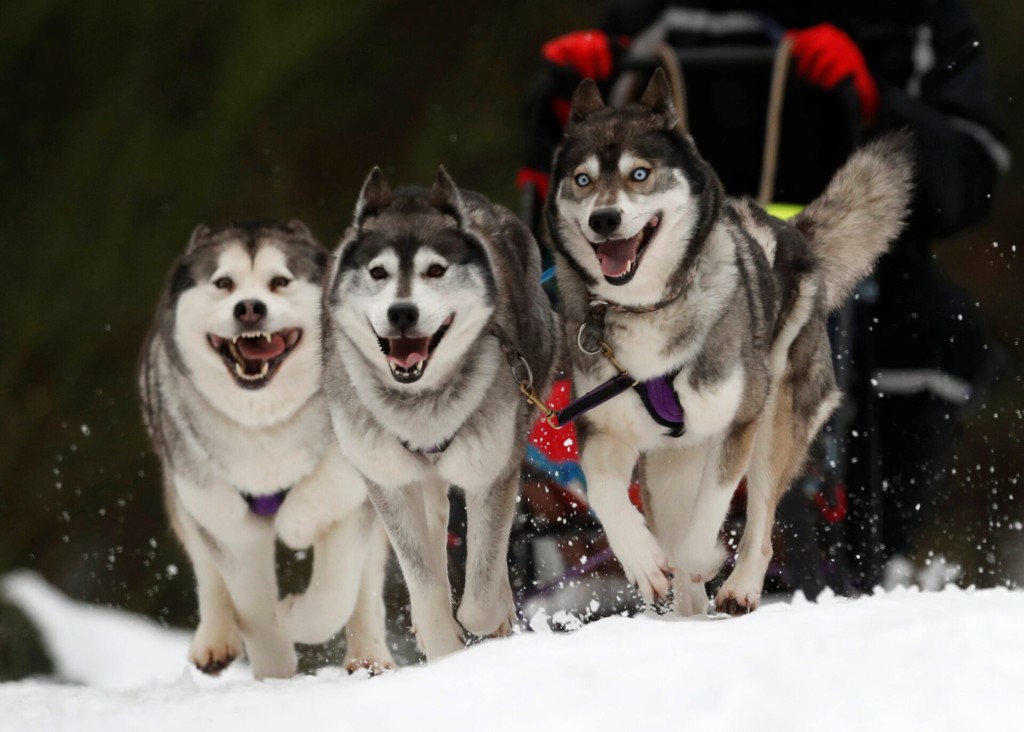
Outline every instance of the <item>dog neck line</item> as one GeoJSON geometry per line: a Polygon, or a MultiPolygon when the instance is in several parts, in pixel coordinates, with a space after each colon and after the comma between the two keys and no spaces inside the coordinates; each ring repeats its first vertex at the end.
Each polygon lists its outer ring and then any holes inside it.
{"type": "Polygon", "coordinates": [[[590,304],[592,308],[597,305],[603,305],[607,310],[618,313],[644,314],[654,312],[664,308],[675,302],[692,283],[696,276],[697,269],[695,264],[689,271],[684,281],[671,288],[666,296],[654,303],[646,305],[628,305],[608,300],[597,296],[592,293],[590,304]]]}
{"type": "Polygon", "coordinates": [[[452,436],[436,445],[424,448],[414,448],[409,443],[404,440],[400,440],[401,444],[407,451],[418,454],[429,455],[436,455],[445,452],[454,439],[455,435],[452,436]]]}

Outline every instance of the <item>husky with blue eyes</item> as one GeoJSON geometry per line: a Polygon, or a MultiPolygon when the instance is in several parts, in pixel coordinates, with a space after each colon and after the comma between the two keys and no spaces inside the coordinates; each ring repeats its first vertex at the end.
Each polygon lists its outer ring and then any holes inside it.
{"type": "Polygon", "coordinates": [[[581,458],[591,504],[627,574],[647,601],[672,597],[679,615],[703,614],[707,609],[706,582],[717,575],[726,557],[718,535],[738,483],[747,478],[747,516],[735,567],[715,597],[716,610],[738,615],[757,608],[772,549],[772,530],[777,502],[802,466],[810,443],[839,401],[826,325],[829,312],[838,307],[901,230],[908,206],[912,169],[906,136],[883,137],[855,153],[819,197],[790,223],[774,218],[748,199],[726,197],[716,175],[687,136],[678,131],[668,82],[659,68],[639,102],[620,108],[606,107],[594,82],[585,80],[575,94],[566,133],[554,156],[546,219],[556,253],[557,276],[576,393],[597,392],[618,380],[626,384],[619,395],[584,414],[579,423],[581,458]],[[635,467],[640,462],[645,513],[636,512],[626,493],[635,467]]]}
{"type": "Polygon", "coordinates": [[[386,536],[369,502],[363,478],[343,457],[331,430],[321,379],[319,316],[321,284],[329,254],[300,221],[287,224],[258,223],[196,228],[184,253],[174,264],[141,357],[139,379],[144,419],[163,469],[165,500],[172,526],[187,551],[196,575],[200,621],[189,652],[190,661],[205,673],[216,674],[245,651],[257,678],[290,676],[297,670],[294,643],[323,643],[345,625],[348,642],[346,667],[378,670],[393,665],[386,643],[382,591],[388,546],[386,536]],[[275,539],[297,549],[314,548],[313,574],[308,592],[279,601],[275,565],[275,539]]]}
{"type": "Polygon", "coordinates": [[[477,194],[458,189],[442,168],[432,189],[403,188],[392,191],[377,168],[364,184],[355,212],[355,221],[338,246],[324,292],[325,386],[334,427],[344,453],[368,480],[371,498],[392,540],[410,592],[412,619],[420,646],[429,660],[452,652],[464,646],[464,630],[478,636],[507,635],[516,620],[507,570],[506,553],[528,433],[535,415],[520,393],[520,381],[545,395],[552,380],[557,338],[554,314],[540,283],[540,256],[529,230],[511,212],[477,194]],[[448,488],[451,484],[464,490],[468,512],[468,549],[466,585],[457,620],[453,617],[446,564],[448,488]]]}

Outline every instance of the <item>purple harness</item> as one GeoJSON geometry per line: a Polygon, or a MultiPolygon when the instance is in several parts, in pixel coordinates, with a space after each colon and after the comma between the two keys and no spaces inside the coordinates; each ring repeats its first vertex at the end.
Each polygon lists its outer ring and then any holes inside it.
{"type": "Polygon", "coordinates": [[[248,505],[250,510],[255,514],[261,517],[272,517],[279,511],[291,488],[285,488],[275,493],[267,495],[255,496],[243,492],[241,495],[248,505]]]}
{"type": "Polygon", "coordinates": [[[678,373],[678,371],[638,383],[634,387],[639,394],[643,403],[649,414],[657,423],[669,429],[667,436],[679,437],[685,433],[685,415],[677,395],[672,386],[672,382],[678,373]]]}
{"type": "Polygon", "coordinates": [[[572,401],[556,415],[559,425],[565,425],[574,421],[580,416],[631,388],[637,391],[647,411],[654,421],[668,429],[667,436],[679,437],[685,433],[685,415],[680,402],[672,386],[672,382],[679,372],[675,371],[643,382],[636,382],[629,374],[623,373],[618,374],[589,392],[572,401]]]}

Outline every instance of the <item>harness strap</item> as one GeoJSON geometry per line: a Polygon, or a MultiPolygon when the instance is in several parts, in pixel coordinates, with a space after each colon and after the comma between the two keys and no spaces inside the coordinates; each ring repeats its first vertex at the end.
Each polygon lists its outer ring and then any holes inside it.
{"type": "Polygon", "coordinates": [[[513,377],[518,382],[520,390],[528,403],[536,407],[544,414],[544,418],[552,428],[559,429],[565,426],[557,423],[555,410],[551,409],[536,392],[533,383],[533,374],[528,362],[501,325],[494,320],[491,325],[490,332],[497,340],[512,372],[513,377]]]}
{"type": "MultiPolygon", "coordinates": [[[[604,321],[607,311],[613,308],[613,304],[595,299],[591,303],[584,321],[580,327],[577,338],[577,344],[581,351],[589,355],[602,354],[620,373],[572,402],[557,414],[558,422],[563,425],[632,387],[637,391],[646,410],[655,422],[668,429],[667,436],[678,437],[685,433],[685,415],[678,397],[672,386],[672,382],[678,374],[679,370],[640,383],[630,375],[615,358],[613,350],[604,339],[604,321]]],[[[651,312],[672,302],[679,294],[675,294],[651,306],[619,306],[614,312],[651,312]]],[[[687,284],[694,279],[695,267],[687,276],[687,284]]]]}
{"type": "Polygon", "coordinates": [[[660,376],[654,379],[638,383],[634,388],[638,393],[648,413],[655,422],[669,429],[667,436],[674,437],[680,437],[685,431],[685,415],[672,383],[680,370],[671,373],[660,376]]]}
{"type": "Polygon", "coordinates": [[[564,426],[574,421],[575,419],[637,385],[635,379],[627,373],[621,372],[592,390],[572,401],[556,414],[558,426],[564,426]]]}

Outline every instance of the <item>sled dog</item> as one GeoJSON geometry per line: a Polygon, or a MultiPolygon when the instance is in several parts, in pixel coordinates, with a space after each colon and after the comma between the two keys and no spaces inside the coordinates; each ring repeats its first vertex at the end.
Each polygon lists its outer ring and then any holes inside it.
{"type": "Polygon", "coordinates": [[[613,377],[629,375],[626,390],[580,418],[581,465],[586,476],[590,501],[626,574],[647,601],[671,597],[681,615],[705,613],[708,601],[704,584],[718,574],[726,555],[718,536],[737,485],[747,477],[747,517],[735,567],[715,597],[716,610],[737,615],[757,608],[772,550],[771,536],[777,502],[804,462],[811,441],[839,402],[825,321],[900,232],[908,206],[912,169],[907,136],[900,134],[877,140],[852,155],[817,199],[789,224],[769,215],[749,199],[724,197],[720,182],[688,136],[679,132],[666,78],[659,69],[639,101],[620,108],[606,107],[594,82],[585,80],[575,92],[566,134],[555,153],[545,218],[552,240],[576,394],[586,393],[613,377]],[[632,507],[626,491],[639,461],[645,514],[632,507]]]}
{"type": "Polygon", "coordinates": [[[333,424],[344,453],[367,479],[370,495],[395,548],[410,593],[413,625],[421,648],[429,661],[464,646],[464,630],[478,636],[507,635],[516,619],[507,570],[506,553],[528,433],[536,414],[521,396],[519,381],[544,394],[551,384],[558,334],[554,313],[540,285],[540,255],[531,233],[511,212],[477,194],[458,189],[442,167],[431,189],[403,188],[392,191],[378,168],[369,175],[359,196],[353,223],[336,249],[324,296],[325,387],[333,424]],[[448,486],[464,490],[468,512],[466,585],[457,617],[453,618],[446,562],[448,486]]]}
{"type": "Polygon", "coordinates": [[[217,673],[245,650],[257,678],[291,676],[296,670],[295,642],[323,643],[346,623],[348,643],[346,666],[376,669],[393,665],[385,641],[382,587],[388,546],[386,536],[373,511],[361,475],[343,458],[331,428],[321,381],[319,310],[322,277],[329,255],[300,221],[287,224],[244,224],[196,228],[183,255],[173,265],[141,357],[139,375],[144,421],[162,465],[166,507],[173,527],[189,556],[196,575],[200,622],[189,651],[190,661],[206,673],[217,673]],[[275,536],[295,549],[314,546],[314,567],[308,591],[279,601],[275,565],[275,536]]]}

